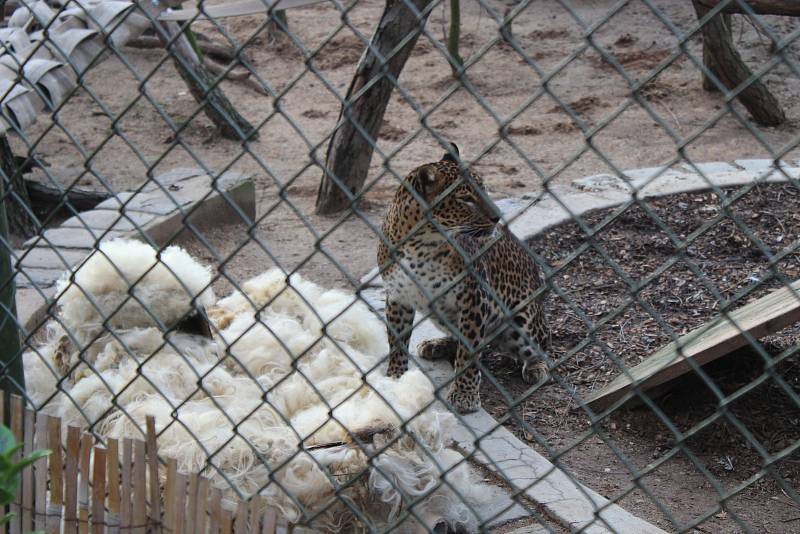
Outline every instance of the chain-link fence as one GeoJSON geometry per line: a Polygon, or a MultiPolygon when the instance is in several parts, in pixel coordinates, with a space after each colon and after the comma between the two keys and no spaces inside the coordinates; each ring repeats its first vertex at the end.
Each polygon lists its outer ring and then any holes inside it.
{"type": "Polygon", "coordinates": [[[146,2],[8,0],[4,5],[0,63],[3,190],[2,335],[5,391],[23,395],[31,408],[108,438],[142,437],[146,415],[155,416],[160,453],[187,473],[202,473],[229,496],[259,495],[298,528],[328,531],[443,531],[793,532],[798,525],[798,357],[799,201],[797,9],[793,2],[735,0],[579,2],[338,1],[146,2]]]}

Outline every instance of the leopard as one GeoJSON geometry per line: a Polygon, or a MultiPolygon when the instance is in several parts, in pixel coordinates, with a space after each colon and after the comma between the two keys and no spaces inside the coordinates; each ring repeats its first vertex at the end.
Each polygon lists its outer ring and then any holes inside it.
{"type": "Polygon", "coordinates": [[[403,179],[389,205],[381,227],[384,237],[378,244],[377,261],[386,292],[385,315],[389,345],[387,376],[398,378],[409,369],[408,350],[416,312],[430,318],[438,329],[452,335],[423,342],[417,348],[417,355],[424,359],[450,358],[456,372],[444,399],[457,413],[470,413],[480,409],[481,372],[477,364],[481,354],[489,350],[508,356],[522,363],[522,378],[528,384],[545,383],[549,376],[548,367],[543,357],[550,348],[550,333],[543,304],[544,280],[536,262],[513,236],[485,191],[482,177],[474,169],[461,166],[459,148],[453,142],[440,160],[418,166],[403,179]]]}

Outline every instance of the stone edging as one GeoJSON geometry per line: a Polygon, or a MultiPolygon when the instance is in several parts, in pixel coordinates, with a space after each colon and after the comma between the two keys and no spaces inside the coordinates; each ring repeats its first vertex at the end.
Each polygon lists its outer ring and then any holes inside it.
{"type": "Polygon", "coordinates": [[[223,172],[212,185],[213,178],[200,168],[177,168],[154,178],[138,192],[129,191],[120,193],[97,205],[94,209],[83,212],[65,221],[60,227],[49,229],[25,242],[24,247],[14,252],[17,316],[18,322],[30,333],[46,316],[48,302],[55,292],[55,285],[64,271],[80,263],[96,246],[98,242],[120,237],[139,239],[146,237],[161,246],[179,233],[189,212],[188,220],[200,224],[206,219],[218,224],[244,222],[232,203],[251,221],[255,219],[255,187],[249,177],[232,171],[223,172]]]}
{"type": "MultiPolygon", "coordinates": [[[[771,159],[746,159],[731,163],[713,162],[696,164],[694,168],[683,163],[678,169],[644,168],[623,171],[624,179],[613,175],[601,174],[575,180],[568,186],[552,186],[549,193],[531,192],[517,198],[504,199],[496,202],[507,220],[511,220],[510,228],[521,240],[526,240],[548,229],[591,211],[612,208],[630,200],[634,191],[643,199],[710,189],[712,184],[719,187],[739,186],[755,182],[782,182],[789,177],[800,180],[800,160],[790,165],[781,161],[781,171],[776,170],[771,159]]],[[[482,409],[478,413],[462,416],[456,438],[458,447],[478,463],[499,475],[516,490],[522,489],[526,496],[543,507],[550,516],[569,529],[590,532],[610,532],[636,534],[663,533],[661,529],[633,515],[572,478],[520,440],[482,409]],[[477,448],[475,436],[482,437],[477,448]]],[[[376,267],[360,280],[365,286],[360,295],[378,312],[384,308],[384,292],[376,267]]],[[[420,341],[443,336],[428,319],[415,325],[411,343],[412,354],[420,341]]],[[[417,361],[435,383],[442,383],[453,373],[448,363],[417,361]]]]}

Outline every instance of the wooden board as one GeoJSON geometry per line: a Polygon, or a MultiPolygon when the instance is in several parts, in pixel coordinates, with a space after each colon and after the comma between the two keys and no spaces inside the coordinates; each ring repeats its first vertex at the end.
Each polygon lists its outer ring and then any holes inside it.
{"type": "Polygon", "coordinates": [[[219,5],[205,6],[202,12],[195,8],[188,8],[163,12],[158,16],[159,20],[170,21],[203,20],[210,18],[214,19],[228,17],[242,16],[266,13],[274,6],[274,11],[304,7],[325,1],[323,0],[270,0],[243,0],[236,2],[227,2],[219,5]]]}
{"type": "Polygon", "coordinates": [[[587,404],[595,411],[605,409],[628,393],[636,382],[644,392],[661,386],[691,370],[689,359],[702,366],[748,344],[742,332],[746,332],[757,339],[773,333],[800,320],[800,279],[788,287],[780,288],[757,300],[729,313],[730,319],[719,317],[661,348],[629,371],[631,378],[622,374],[602,389],[586,397],[587,404]]]}

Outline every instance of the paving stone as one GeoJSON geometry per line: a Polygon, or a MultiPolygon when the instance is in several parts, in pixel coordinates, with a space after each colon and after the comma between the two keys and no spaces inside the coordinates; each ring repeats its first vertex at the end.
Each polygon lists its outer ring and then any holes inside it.
{"type": "Polygon", "coordinates": [[[85,258],[89,253],[91,249],[70,249],[64,248],[54,249],[50,247],[36,247],[26,250],[14,251],[18,258],[22,258],[17,263],[24,268],[38,268],[59,269],[64,270],[77,264],[85,258]]]}
{"type": "Polygon", "coordinates": [[[43,288],[48,288],[53,287],[64,271],[63,269],[51,269],[29,268],[25,268],[17,272],[15,279],[16,286],[20,288],[30,288],[34,287],[43,288]]]}
{"type": "Polygon", "coordinates": [[[133,197],[135,193],[131,191],[123,191],[125,192],[118,193],[114,196],[105,200],[93,208],[96,210],[101,209],[119,210],[121,208],[123,203],[133,197]]]}
{"type": "Polygon", "coordinates": [[[154,220],[156,216],[148,213],[126,211],[122,217],[118,211],[107,209],[84,211],[77,215],[72,217],[61,224],[61,228],[87,228],[103,230],[110,228],[120,231],[129,231],[141,227],[154,220]]]}

